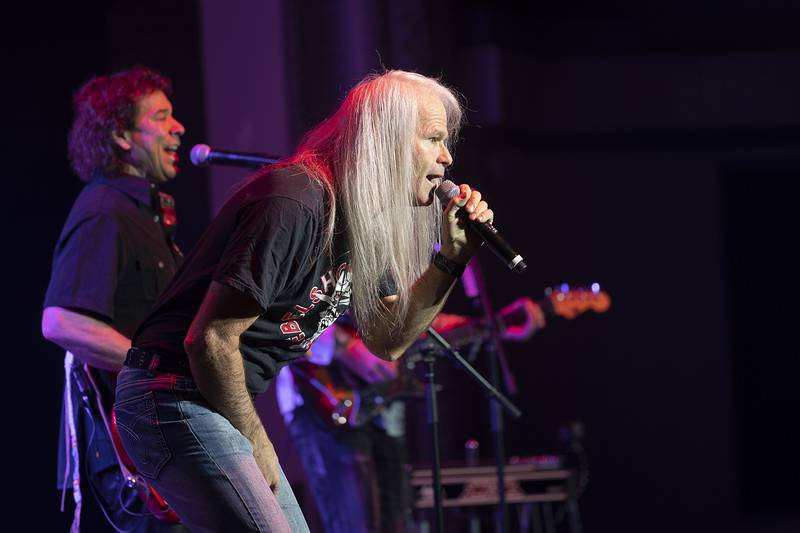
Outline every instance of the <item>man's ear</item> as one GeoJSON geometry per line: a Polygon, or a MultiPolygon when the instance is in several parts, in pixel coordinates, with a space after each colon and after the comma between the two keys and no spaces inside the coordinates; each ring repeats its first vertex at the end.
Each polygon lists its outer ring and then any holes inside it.
{"type": "Polygon", "coordinates": [[[124,151],[130,151],[132,147],[131,142],[131,133],[126,130],[124,131],[112,131],[111,134],[113,141],[124,151]]]}

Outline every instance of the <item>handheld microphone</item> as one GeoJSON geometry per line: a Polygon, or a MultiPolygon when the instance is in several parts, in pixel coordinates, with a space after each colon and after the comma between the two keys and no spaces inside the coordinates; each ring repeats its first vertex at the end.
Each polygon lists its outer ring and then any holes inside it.
{"type": "Polygon", "coordinates": [[[238,153],[221,150],[212,150],[211,147],[205,144],[197,144],[191,149],[190,158],[192,162],[195,166],[206,166],[209,164],[217,164],[248,168],[259,168],[265,165],[277,162],[278,158],[267,155],[248,153],[238,153]]]}
{"type": "MultiPolygon", "coordinates": [[[[495,255],[499,258],[513,271],[521,274],[527,267],[523,259],[500,235],[498,231],[492,224],[469,219],[465,211],[459,211],[459,215],[469,230],[475,233],[482,239],[495,255]]],[[[449,200],[455,197],[459,194],[459,188],[456,184],[449,180],[444,180],[436,190],[436,194],[442,203],[447,204],[449,200]]]]}

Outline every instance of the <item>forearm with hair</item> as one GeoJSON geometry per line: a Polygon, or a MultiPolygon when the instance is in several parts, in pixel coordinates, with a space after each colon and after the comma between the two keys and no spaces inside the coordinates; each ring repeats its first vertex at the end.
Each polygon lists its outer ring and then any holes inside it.
{"type": "Polygon", "coordinates": [[[246,437],[254,443],[266,434],[246,387],[243,359],[239,347],[239,334],[246,328],[240,319],[232,320],[214,320],[207,324],[202,331],[191,330],[186,342],[186,348],[193,377],[203,397],[246,437]]]}

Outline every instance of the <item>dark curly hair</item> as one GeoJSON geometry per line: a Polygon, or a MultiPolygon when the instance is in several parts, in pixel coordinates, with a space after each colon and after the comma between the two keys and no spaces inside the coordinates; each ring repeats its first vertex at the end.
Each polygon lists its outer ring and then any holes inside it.
{"type": "Polygon", "coordinates": [[[122,153],[112,139],[111,133],[117,131],[132,130],[135,124],[137,104],[140,99],[156,91],[161,91],[169,96],[171,92],[171,81],[166,77],[146,67],[138,66],[119,72],[106,76],[97,76],[86,82],[75,94],[73,99],[74,119],[68,139],[68,155],[74,172],[85,182],[90,181],[99,173],[106,171],[119,171],[123,165],[122,153]]]}

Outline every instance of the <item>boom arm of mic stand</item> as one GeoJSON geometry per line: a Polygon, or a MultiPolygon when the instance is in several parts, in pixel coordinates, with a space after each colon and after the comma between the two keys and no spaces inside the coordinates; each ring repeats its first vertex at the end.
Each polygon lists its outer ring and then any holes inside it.
{"type": "Polygon", "coordinates": [[[453,358],[467,373],[475,381],[491,396],[493,396],[505,410],[510,415],[514,418],[518,418],[523,414],[504,394],[499,391],[462,357],[460,353],[441,336],[434,328],[429,326],[426,330],[430,336],[434,340],[450,354],[453,358]]]}

